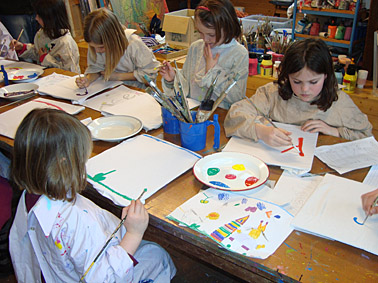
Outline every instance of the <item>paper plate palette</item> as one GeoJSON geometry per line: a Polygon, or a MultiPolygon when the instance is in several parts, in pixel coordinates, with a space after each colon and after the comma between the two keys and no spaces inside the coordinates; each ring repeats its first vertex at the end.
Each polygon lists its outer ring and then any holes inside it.
{"type": "Polygon", "coordinates": [[[18,84],[10,85],[0,88],[0,98],[2,98],[10,100],[18,100],[35,94],[38,88],[38,84],[28,83],[20,83],[22,84],[18,84]]]}
{"type": "Polygon", "coordinates": [[[33,81],[37,79],[44,71],[41,69],[21,69],[19,70],[8,72],[8,80],[9,80],[16,83],[24,83],[33,81]]]}
{"type": "Polygon", "coordinates": [[[130,116],[114,115],[115,116],[102,117],[94,120],[87,126],[90,130],[94,139],[112,142],[120,141],[135,135],[140,132],[143,126],[141,121],[134,117],[130,116]]]}
{"type": "Polygon", "coordinates": [[[269,176],[269,168],[263,161],[253,156],[247,154],[235,152],[220,152],[209,155],[197,161],[193,168],[193,172],[196,178],[201,182],[210,187],[222,190],[235,191],[242,191],[257,188],[266,182],[269,176]]]}

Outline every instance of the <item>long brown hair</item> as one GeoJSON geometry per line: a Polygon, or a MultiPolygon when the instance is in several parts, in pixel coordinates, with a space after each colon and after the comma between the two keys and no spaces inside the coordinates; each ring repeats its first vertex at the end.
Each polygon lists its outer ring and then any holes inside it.
{"type": "Polygon", "coordinates": [[[331,54],[327,46],[322,39],[310,39],[301,40],[294,42],[288,49],[279,68],[278,85],[279,83],[279,94],[285,101],[291,98],[293,94],[289,79],[289,75],[297,72],[306,67],[318,74],[325,74],[326,76],[323,86],[318,99],[312,102],[311,105],[317,105],[319,109],[325,111],[331,107],[332,103],[338,99],[337,90],[337,81],[335,76],[331,54]]]}
{"type": "MultiPolygon", "coordinates": [[[[116,67],[124,53],[128,45],[128,41],[126,37],[124,28],[120,23],[114,13],[105,8],[101,8],[92,12],[86,16],[84,24],[84,38],[86,42],[104,45],[105,49],[106,62],[105,63],[105,72],[104,79],[108,80],[111,74],[116,67]]],[[[96,59],[96,53],[93,47],[89,47],[90,54],[95,62],[96,59]]]]}
{"type": "Polygon", "coordinates": [[[205,27],[215,29],[216,35],[216,40],[218,43],[222,36],[222,30],[224,37],[224,43],[229,43],[234,38],[239,38],[241,35],[241,29],[233,4],[228,0],[202,0],[198,6],[195,12],[195,17],[198,18],[205,27]]]}
{"type": "Polygon", "coordinates": [[[75,199],[77,193],[83,190],[86,185],[86,169],[85,164],[91,151],[92,146],[91,135],[89,131],[79,120],[63,111],[51,109],[34,109],[23,120],[17,130],[14,142],[14,148],[11,166],[11,178],[20,189],[25,189],[30,193],[41,195],[45,195],[51,199],[71,201],[75,199]]]}

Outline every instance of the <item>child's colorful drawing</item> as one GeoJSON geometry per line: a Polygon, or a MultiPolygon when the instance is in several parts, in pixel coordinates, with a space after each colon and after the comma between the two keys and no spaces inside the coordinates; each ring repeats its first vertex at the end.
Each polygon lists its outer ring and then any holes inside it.
{"type": "Polygon", "coordinates": [[[253,191],[233,192],[223,193],[225,192],[215,189],[207,189],[206,192],[201,192],[186,202],[170,214],[168,218],[185,225],[209,237],[217,243],[230,250],[248,256],[262,258],[266,258],[275,251],[292,231],[290,224],[292,217],[289,213],[280,207],[268,202],[253,198],[253,191]]]}

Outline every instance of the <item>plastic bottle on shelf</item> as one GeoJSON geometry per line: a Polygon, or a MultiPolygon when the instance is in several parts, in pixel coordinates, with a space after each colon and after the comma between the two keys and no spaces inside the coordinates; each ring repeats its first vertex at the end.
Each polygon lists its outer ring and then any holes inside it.
{"type": "Polygon", "coordinates": [[[272,75],[272,71],[273,63],[271,59],[271,55],[269,54],[265,54],[263,57],[263,59],[260,66],[261,74],[263,76],[267,77],[271,77],[272,75]]]}
{"type": "Polygon", "coordinates": [[[349,94],[354,92],[356,87],[356,70],[354,66],[355,65],[349,65],[343,79],[343,85],[345,86],[344,91],[345,92],[349,94]]]}
{"type": "Polygon", "coordinates": [[[281,62],[282,61],[275,61],[273,67],[273,76],[274,78],[278,78],[278,69],[281,62]]]}
{"type": "Polygon", "coordinates": [[[310,31],[310,35],[314,36],[318,36],[319,35],[320,23],[318,22],[318,18],[316,18],[316,21],[312,23],[310,31]]]}
{"type": "Polygon", "coordinates": [[[337,26],[336,27],[335,22],[336,21],[332,20],[330,25],[328,27],[328,37],[331,38],[335,38],[335,37],[337,26]]]}
{"type": "Polygon", "coordinates": [[[341,24],[337,27],[335,35],[335,39],[342,40],[344,39],[345,29],[345,27],[343,23],[339,23],[341,24]]]}
{"type": "Polygon", "coordinates": [[[344,40],[349,41],[351,38],[352,27],[348,26],[349,27],[346,27],[344,36],[344,40]]]}
{"type": "Polygon", "coordinates": [[[295,28],[295,32],[298,33],[303,33],[304,30],[307,25],[308,25],[309,21],[307,18],[307,17],[302,18],[304,19],[299,20],[295,28]]]}
{"type": "Polygon", "coordinates": [[[257,75],[257,67],[258,63],[257,54],[252,52],[250,52],[249,55],[249,75],[257,75]]]}

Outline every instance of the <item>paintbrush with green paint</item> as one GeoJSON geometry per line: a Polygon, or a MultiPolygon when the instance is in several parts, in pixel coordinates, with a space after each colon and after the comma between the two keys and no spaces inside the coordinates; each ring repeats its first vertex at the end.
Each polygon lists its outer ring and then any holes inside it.
{"type": "MultiPolygon", "coordinates": [[[[85,282],[84,280],[85,276],[86,276],[102,253],[118,231],[123,224],[127,217],[127,214],[120,222],[103,247],[97,255],[91,264],[80,279],[80,282],[85,282]]],[[[144,194],[147,190],[147,188],[144,188],[144,189],[140,195],[136,200],[140,200],[144,194]]]]}

